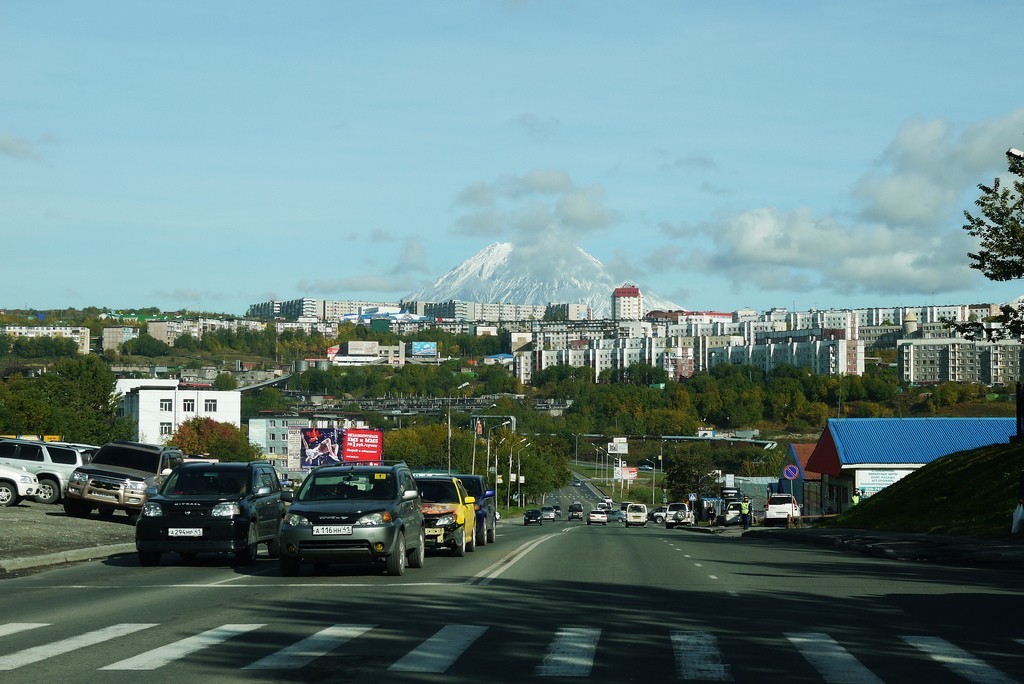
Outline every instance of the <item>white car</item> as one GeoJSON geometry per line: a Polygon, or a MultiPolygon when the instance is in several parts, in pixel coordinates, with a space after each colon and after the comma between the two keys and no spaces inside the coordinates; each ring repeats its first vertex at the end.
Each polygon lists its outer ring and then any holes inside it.
{"type": "Polygon", "coordinates": [[[688,503],[682,502],[676,502],[668,504],[665,516],[665,525],[666,529],[671,529],[677,526],[693,526],[695,523],[695,518],[693,512],[688,503]]]}
{"type": "Polygon", "coordinates": [[[35,496],[40,492],[39,480],[35,475],[23,469],[0,465],[0,506],[15,506],[23,499],[35,496]]]}
{"type": "Polygon", "coordinates": [[[554,508],[550,506],[544,506],[540,509],[541,511],[541,519],[544,521],[554,521],[556,518],[556,514],[554,508]]]}
{"type": "Polygon", "coordinates": [[[647,509],[646,504],[635,503],[631,503],[626,507],[625,518],[625,526],[628,527],[635,525],[646,527],[648,522],[647,509]]]}
{"type": "Polygon", "coordinates": [[[801,516],[801,509],[795,498],[792,494],[783,494],[770,494],[766,507],[763,523],[766,527],[778,523],[789,525],[801,516]]]}

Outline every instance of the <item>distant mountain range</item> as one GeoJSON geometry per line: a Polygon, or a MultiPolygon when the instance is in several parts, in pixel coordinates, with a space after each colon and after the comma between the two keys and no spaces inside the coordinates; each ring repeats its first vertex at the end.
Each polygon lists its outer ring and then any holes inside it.
{"type": "MultiPolygon", "coordinates": [[[[442,302],[452,300],[492,303],[543,305],[554,303],[584,304],[591,308],[595,317],[608,317],[611,311],[611,296],[614,289],[624,284],[614,280],[599,260],[578,246],[556,254],[532,252],[509,243],[493,243],[407,298],[412,300],[442,302]]],[[[645,308],[649,310],[678,310],[683,308],[642,288],[645,308]]]]}

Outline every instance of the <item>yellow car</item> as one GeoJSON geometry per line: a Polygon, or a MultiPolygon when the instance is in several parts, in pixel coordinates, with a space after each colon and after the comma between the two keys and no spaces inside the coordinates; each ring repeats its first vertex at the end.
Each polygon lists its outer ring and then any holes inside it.
{"type": "Polygon", "coordinates": [[[421,495],[421,507],[427,548],[445,547],[451,549],[453,555],[464,556],[467,551],[475,551],[476,523],[475,498],[469,495],[465,487],[459,479],[450,475],[419,474],[414,476],[421,495]]]}

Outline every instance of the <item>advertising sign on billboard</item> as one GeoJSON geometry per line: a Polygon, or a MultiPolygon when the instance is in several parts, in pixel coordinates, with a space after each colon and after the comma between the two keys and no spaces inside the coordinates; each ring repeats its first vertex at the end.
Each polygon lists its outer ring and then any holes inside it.
{"type": "Polygon", "coordinates": [[[300,430],[301,440],[301,467],[305,469],[323,465],[329,465],[342,462],[340,451],[342,430],[335,428],[304,428],[300,430]]]}
{"type": "Polygon", "coordinates": [[[381,430],[373,429],[349,429],[344,431],[342,457],[345,462],[378,462],[382,460],[383,444],[383,434],[381,430]]]}
{"type": "Polygon", "coordinates": [[[414,341],[412,344],[412,356],[425,357],[437,357],[437,342],[418,342],[414,341]]]}

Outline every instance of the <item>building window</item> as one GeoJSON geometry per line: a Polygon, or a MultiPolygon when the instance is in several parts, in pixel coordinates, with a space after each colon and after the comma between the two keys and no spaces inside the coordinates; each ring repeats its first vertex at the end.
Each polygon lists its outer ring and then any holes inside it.
{"type": "Polygon", "coordinates": [[[275,452],[275,447],[271,446],[270,448],[269,446],[269,452],[270,454],[274,454],[275,452]]]}
{"type": "Polygon", "coordinates": [[[204,412],[217,412],[217,399],[204,399],[204,412]]]}
{"type": "Polygon", "coordinates": [[[172,399],[160,399],[159,402],[160,411],[168,412],[172,410],[172,399]]]}
{"type": "Polygon", "coordinates": [[[195,399],[183,399],[183,410],[186,412],[195,412],[195,399]]]}
{"type": "Polygon", "coordinates": [[[269,426],[272,427],[276,427],[276,421],[274,420],[270,420],[269,422],[269,426]]]}
{"type": "Polygon", "coordinates": [[[172,433],[172,423],[168,422],[161,422],[159,426],[159,431],[161,436],[170,436],[172,433]]]}

